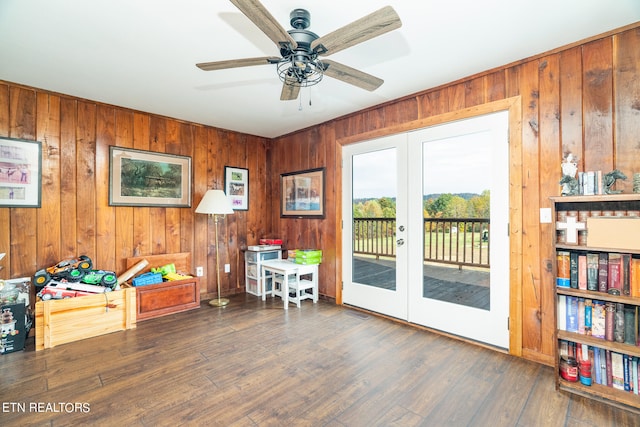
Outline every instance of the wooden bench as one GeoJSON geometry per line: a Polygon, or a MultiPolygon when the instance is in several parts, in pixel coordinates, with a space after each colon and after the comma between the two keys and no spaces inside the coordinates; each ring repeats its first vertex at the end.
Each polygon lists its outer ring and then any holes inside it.
{"type": "MultiPolygon", "coordinates": [[[[137,321],[145,320],[184,311],[200,308],[200,292],[199,279],[193,275],[194,277],[182,280],[169,281],[156,284],[136,287],[137,311],[137,321]]],[[[127,270],[145,258],[150,264],[137,274],[139,275],[167,264],[174,263],[178,273],[187,273],[191,271],[191,254],[187,252],[158,255],[151,255],[126,258],[127,270]]]]}

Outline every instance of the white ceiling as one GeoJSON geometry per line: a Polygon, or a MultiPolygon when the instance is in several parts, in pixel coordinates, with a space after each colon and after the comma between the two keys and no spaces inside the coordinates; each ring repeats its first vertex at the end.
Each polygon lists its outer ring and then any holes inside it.
{"type": "Polygon", "coordinates": [[[384,79],[385,83],[376,92],[369,92],[328,77],[315,86],[301,90],[301,97],[295,101],[279,101],[281,86],[274,64],[207,72],[196,68],[195,63],[252,57],[279,56],[277,47],[228,0],[0,0],[0,79],[115,105],[265,137],[275,137],[534,55],[614,29],[640,21],[640,0],[376,0],[358,1],[336,0],[262,0],[263,4],[286,30],[290,30],[289,13],[296,8],[308,9],[312,15],[309,30],[322,36],[386,5],[392,5],[404,23],[401,28],[332,55],[330,59],[384,79]]]}

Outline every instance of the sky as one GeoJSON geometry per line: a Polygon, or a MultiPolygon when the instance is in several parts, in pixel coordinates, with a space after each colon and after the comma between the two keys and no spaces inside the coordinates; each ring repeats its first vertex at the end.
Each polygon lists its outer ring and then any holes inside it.
{"type": "MultiPolygon", "coordinates": [[[[423,159],[424,168],[423,179],[423,194],[458,193],[479,193],[490,188],[491,182],[491,153],[489,135],[485,133],[477,133],[432,141],[424,142],[423,159]]],[[[366,198],[395,197],[397,163],[394,149],[387,149],[354,156],[353,173],[353,199],[366,198]]]]}

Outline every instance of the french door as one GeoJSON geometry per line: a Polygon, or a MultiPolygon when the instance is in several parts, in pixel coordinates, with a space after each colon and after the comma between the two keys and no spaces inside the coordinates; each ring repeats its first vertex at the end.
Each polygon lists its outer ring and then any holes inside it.
{"type": "Polygon", "coordinates": [[[509,188],[508,141],[508,112],[503,111],[347,146],[343,150],[343,299],[345,303],[503,348],[508,348],[509,276],[508,201],[509,188]],[[487,202],[488,219],[459,222],[455,220],[475,216],[454,206],[482,206],[482,201],[487,202]],[[391,223],[372,201],[378,199],[384,205],[386,200],[395,200],[395,223],[391,223]],[[449,253],[447,257],[433,256],[431,249],[441,247],[449,253]],[[433,203],[447,205],[440,210],[433,209],[433,203]],[[394,252],[390,254],[385,244],[394,246],[394,252]],[[478,263],[472,256],[486,257],[478,263]],[[393,226],[393,230],[383,229],[380,225],[393,226]]]}
{"type": "Polygon", "coordinates": [[[406,238],[407,208],[407,169],[406,164],[407,152],[406,135],[398,134],[362,143],[346,146],[343,150],[343,172],[347,185],[343,185],[343,219],[343,253],[347,255],[343,264],[343,301],[349,304],[401,319],[406,319],[408,311],[407,300],[407,246],[403,243],[406,238]],[[380,219],[382,212],[366,212],[354,213],[355,202],[361,201],[362,208],[366,208],[367,200],[382,195],[390,200],[395,200],[396,210],[391,221],[380,219]],[[353,215],[365,219],[354,227],[353,215]],[[375,256],[381,251],[389,255],[382,257],[375,256]]]}

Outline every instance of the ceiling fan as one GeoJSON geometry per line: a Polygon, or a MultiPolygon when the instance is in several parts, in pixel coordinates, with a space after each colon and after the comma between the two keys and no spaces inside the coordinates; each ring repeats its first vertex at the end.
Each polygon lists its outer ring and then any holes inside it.
{"type": "Polygon", "coordinates": [[[398,28],[402,25],[400,18],[391,6],[384,7],[322,37],[308,30],[310,23],[310,13],[303,9],[294,9],[290,15],[290,23],[293,28],[287,32],[258,0],[229,0],[280,48],[281,57],[260,57],[201,63],[195,65],[201,69],[208,71],[258,65],[276,64],[279,77],[283,84],[280,100],[295,100],[298,96],[300,88],[316,84],[326,75],[369,91],[375,90],[383,83],[382,79],[331,60],[319,58],[330,55],[398,28]]]}

